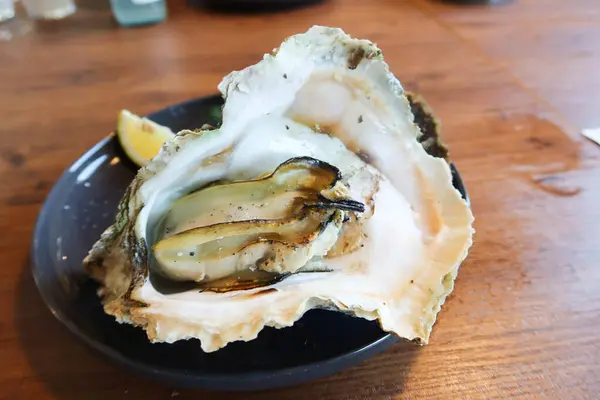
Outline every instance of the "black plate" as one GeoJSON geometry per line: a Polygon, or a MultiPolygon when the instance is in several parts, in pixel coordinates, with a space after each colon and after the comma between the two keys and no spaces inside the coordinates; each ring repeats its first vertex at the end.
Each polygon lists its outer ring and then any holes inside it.
{"type": "MultiPolygon", "coordinates": [[[[104,313],[96,293],[97,285],[85,276],[81,261],[103,230],[113,222],[116,206],[137,169],[124,156],[116,138],[112,135],[97,144],[72,165],[58,181],[47,198],[39,215],[33,238],[31,259],[34,278],[45,302],[55,316],[75,334],[89,345],[110,358],[145,376],[182,387],[199,387],[221,390],[251,390],[285,386],[328,375],[355,364],[385,349],[395,342],[395,337],[382,331],[376,323],[334,312],[319,310],[310,311],[290,328],[281,329],[265,328],[254,341],[246,342],[235,342],[214,353],[203,353],[197,340],[181,341],[174,344],[150,344],[143,330],[116,323],[113,318],[104,313]]],[[[150,114],[149,118],[176,131],[186,128],[196,128],[207,122],[216,123],[215,109],[223,103],[219,95],[191,100],[150,114]]],[[[453,166],[454,185],[466,196],[460,177],[453,166]]]]}

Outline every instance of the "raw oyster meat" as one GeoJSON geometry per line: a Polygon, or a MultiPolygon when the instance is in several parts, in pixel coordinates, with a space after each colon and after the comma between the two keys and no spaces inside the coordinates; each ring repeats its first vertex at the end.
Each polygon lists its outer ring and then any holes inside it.
{"type": "Polygon", "coordinates": [[[426,344],[438,312],[452,288],[458,269],[471,244],[473,217],[469,207],[453,185],[445,147],[438,141],[436,121],[421,101],[406,93],[388,68],[379,49],[370,41],[354,39],[339,29],[315,26],[305,33],[289,37],[282,45],[253,66],[228,74],[218,86],[225,100],[222,124],[218,128],[179,132],[146,167],[141,168],[121,201],[115,223],[104,232],[84,261],[88,271],[99,283],[104,310],[118,321],[142,327],[153,342],[198,338],[204,351],[213,352],[233,341],[252,341],[265,326],[280,328],[291,326],[308,310],[318,308],[337,310],[371,320],[378,320],[383,330],[426,344]]]}

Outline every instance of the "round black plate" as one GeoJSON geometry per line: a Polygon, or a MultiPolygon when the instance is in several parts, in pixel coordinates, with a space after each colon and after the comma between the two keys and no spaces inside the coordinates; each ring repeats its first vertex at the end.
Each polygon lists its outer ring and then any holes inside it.
{"type": "MultiPolygon", "coordinates": [[[[34,278],[45,302],[55,316],[75,334],[96,350],[143,375],[182,387],[200,387],[219,390],[251,390],[285,386],[330,374],[355,364],[385,349],[395,341],[395,337],[382,331],[376,323],[330,311],[312,310],[291,327],[283,329],[265,328],[254,341],[246,342],[235,342],[214,353],[203,353],[197,340],[180,341],[174,344],[150,344],[143,330],[127,325],[121,325],[104,313],[96,293],[97,285],[85,276],[82,266],[82,260],[104,229],[112,224],[117,204],[136,171],[136,167],[128,161],[114,136],[110,136],[97,144],[72,165],[58,181],[47,198],[39,215],[33,238],[31,259],[34,278]]],[[[215,110],[223,103],[220,95],[191,100],[150,114],[149,118],[176,131],[187,128],[195,129],[206,122],[215,124],[215,110]]],[[[466,196],[460,177],[453,168],[456,187],[466,196]]]]}

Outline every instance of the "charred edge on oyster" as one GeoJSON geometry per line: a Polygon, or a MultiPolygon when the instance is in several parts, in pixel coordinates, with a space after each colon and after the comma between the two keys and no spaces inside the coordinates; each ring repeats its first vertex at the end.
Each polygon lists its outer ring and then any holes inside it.
{"type": "Polygon", "coordinates": [[[336,208],[341,210],[357,212],[361,213],[365,211],[365,205],[361,202],[350,199],[334,200],[328,198],[320,194],[316,196],[322,201],[306,205],[319,208],[336,208]]]}
{"type": "Polygon", "coordinates": [[[257,292],[252,293],[250,296],[256,297],[271,293],[278,291],[276,290],[278,289],[270,288],[269,289],[265,289],[257,292]]]}
{"type": "Polygon", "coordinates": [[[352,50],[348,58],[348,68],[351,70],[355,70],[363,59],[371,59],[377,57],[381,55],[381,50],[374,51],[371,49],[367,51],[364,46],[359,46],[352,50]]]}
{"type": "Polygon", "coordinates": [[[197,288],[201,294],[203,292],[224,293],[235,291],[243,291],[273,285],[290,276],[290,273],[281,274],[258,270],[256,271],[242,271],[234,276],[233,277],[229,276],[210,282],[197,284],[197,288]]]}
{"type": "Polygon", "coordinates": [[[207,185],[177,200],[163,219],[164,232],[153,246],[155,263],[151,270],[158,272],[150,277],[161,287],[172,293],[179,283],[188,291],[192,287],[190,281],[194,281],[199,290],[218,292],[249,289],[273,284],[293,273],[307,272],[306,263],[334,245],[343,224],[348,221],[347,212],[362,212],[366,209],[362,203],[348,198],[347,188],[341,182],[341,173],[337,168],[325,162],[309,157],[296,157],[283,162],[270,175],[255,180],[207,185]],[[251,208],[255,216],[263,212],[260,206],[271,202],[268,218],[244,219],[243,211],[251,208]],[[204,218],[208,212],[212,218],[216,214],[218,222],[208,223],[211,219],[204,218]],[[223,198],[233,199],[229,206],[223,204],[223,198]],[[273,211],[285,214],[274,217],[273,211]],[[241,206],[253,202],[247,209],[241,206]],[[234,214],[237,209],[242,210],[242,214],[234,214]]]}
{"type": "Polygon", "coordinates": [[[448,149],[445,147],[440,138],[440,126],[438,121],[433,114],[428,105],[422,97],[414,93],[407,92],[406,96],[409,102],[411,110],[414,116],[414,122],[419,128],[422,134],[418,139],[427,153],[434,157],[448,159],[448,149]]]}
{"type": "Polygon", "coordinates": [[[326,162],[310,157],[295,157],[287,160],[277,167],[275,171],[271,175],[275,174],[281,167],[291,164],[299,163],[303,163],[309,166],[330,171],[335,177],[335,180],[332,181],[331,186],[332,187],[342,178],[341,173],[338,168],[326,162]]]}
{"type": "MultiPolygon", "coordinates": [[[[229,276],[212,282],[197,284],[196,287],[200,293],[207,292],[218,293],[216,294],[238,291],[245,291],[273,285],[293,275],[309,273],[321,273],[332,272],[332,269],[318,269],[304,268],[294,273],[288,273],[280,274],[264,271],[242,271],[234,276],[229,276]]],[[[245,295],[246,296],[255,297],[261,295],[278,291],[274,288],[268,288],[262,290],[245,295]]]]}

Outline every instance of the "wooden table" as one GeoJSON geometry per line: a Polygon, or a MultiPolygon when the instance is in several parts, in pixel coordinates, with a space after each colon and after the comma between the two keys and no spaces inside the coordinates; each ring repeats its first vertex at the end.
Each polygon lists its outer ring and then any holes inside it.
{"type": "Polygon", "coordinates": [[[76,17],[59,23],[38,25],[36,32],[0,46],[0,372],[0,399],[87,399],[211,399],[514,398],[593,399],[600,395],[600,148],[579,135],[579,129],[600,126],[600,6],[596,0],[520,0],[492,7],[447,5],[430,0],[336,0],[289,13],[247,16],[210,14],[187,8],[172,0],[169,19],[163,25],[129,30],[115,28],[106,10],[83,5],[76,17]],[[123,108],[143,114],[189,98],[213,93],[223,74],[255,62],[288,35],[306,30],[312,24],[340,26],[353,35],[378,42],[391,66],[406,87],[423,93],[443,122],[443,135],[470,191],[476,222],[475,243],[434,329],[430,345],[422,347],[401,343],[355,368],[309,384],[278,391],[228,395],[174,389],[140,379],[104,361],[69,334],[44,307],[30,276],[28,261],[29,242],[37,212],[53,183],[70,163],[114,128],[117,111],[123,108]]]}

